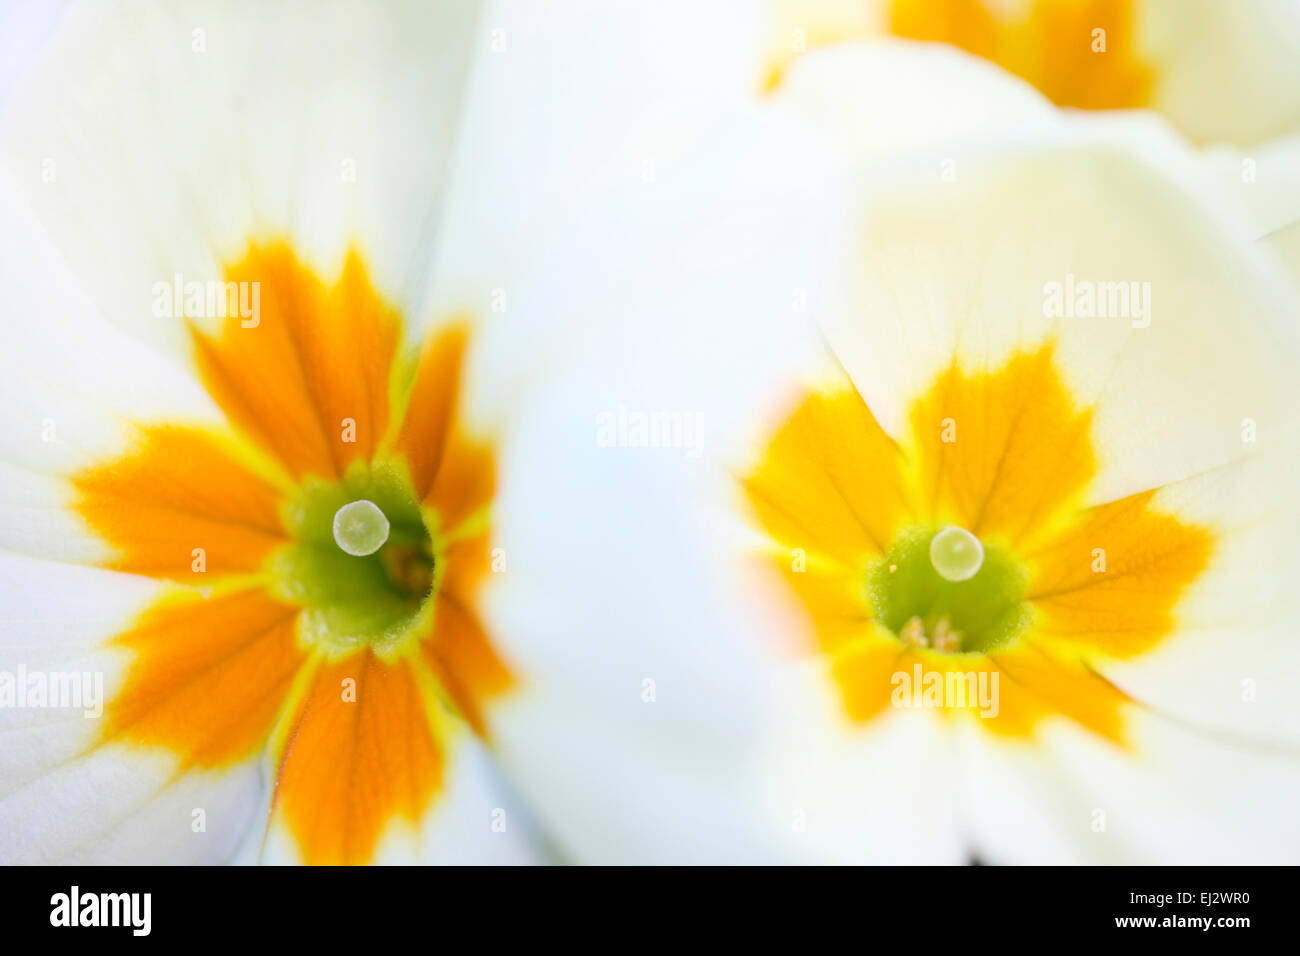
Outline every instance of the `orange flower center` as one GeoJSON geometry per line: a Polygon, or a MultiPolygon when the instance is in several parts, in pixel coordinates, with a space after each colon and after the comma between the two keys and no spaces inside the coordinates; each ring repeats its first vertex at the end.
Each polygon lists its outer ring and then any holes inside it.
{"type": "Polygon", "coordinates": [[[193,330],[197,370],[231,427],[212,430],[182,423],[142,426],[123,455],[74,476],[79,515],[114,549],[111,567],[177,582],[175,591],[115,641],[132,655],[126,675],[107,708],[102,742],[171,751],[180,770],[217,768],[257,758],[270,742],[277,767],[272,826],[284,825],[308,863],[347,863],[368,861],[395,819],[415,825],[438,792],[457,716],[483,733],[482,704],[512,684],[478,617],[479,591],[492,565],[489,516],[495,481],[491,450],[468,436],[458,418],[467,323],[446,326],[415,357],[403,355],[400,319],[373,288],[359,254],[350,253],[337,280],[327,284],[280,242],[254,246],[226,271],[225,282],[258,288],[256,316],[229,313],[217,335],[193,330]],[[390,525],[386,539],[370,554],[347,554],[336,541],[331,523],[341,506],[361,498],[377,505],[390,525]]]}

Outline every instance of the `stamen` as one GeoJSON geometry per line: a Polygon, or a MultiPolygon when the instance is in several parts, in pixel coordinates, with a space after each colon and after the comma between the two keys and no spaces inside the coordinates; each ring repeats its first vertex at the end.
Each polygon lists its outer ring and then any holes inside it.
{"type": "Polygon", "coordinates": [[[898,637],[906,647],[913,649],[924,649],[928,648],[947,653],[955,653],[961,651],[962,641],[962,633],[951,628],[951,623],[948,615],[943,615],[936,623],[932,633],[927,635],[924,622],[919,616],[912,616],[899,631],[898,637]]]}
{"type": "Polygon", "coordinates": [[[937,623],[931,636],[931,644],[935,650],[948,653],[958,652],[961,648],[962,635],[960,631],[952,629],[948,615],[943,615],[937,623]]]}
{"type": "Polygon", "coordinates": [[[905,646],[916,649],[929,647],[929,643],[924,630],[924,624],[920,617],[913,615],[906,623],[899,633],[900,639],[905,646]]]}
{"type": "Polygon", "coordinates": [[[984,559],[984,549],[978,538],[970,532],[957,526],[948,526],[936,534],[930,543],[929,552],[931,563],[937,573],[946,580],[952,582],[961,582],[973,577],[982,567],[984,559]]]}
{"type": "Polygon", "coordinates": [[[333,517],[333,533],[335,541],[344,552],[354,556],[365,556],[373,553],[383,546],[388,539],[390,531],[390,523],[380,508],[370,500],[360,499],[340,507],[333,517]]]}

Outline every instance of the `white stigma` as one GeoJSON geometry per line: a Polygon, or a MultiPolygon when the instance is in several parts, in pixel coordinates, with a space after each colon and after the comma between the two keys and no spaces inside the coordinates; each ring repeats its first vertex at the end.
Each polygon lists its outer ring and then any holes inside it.
{"type": "Polygon", "coordinates": [[[333,533],[335,541],[344,552],[354,556],[364,556],[374,553],[387,541],[390,531],[390,523],[379,507],[368,499],[360,499],[344,505],[335,513],[333,520],[333,533]]]}
{"type": "Polygon", "coordinates": [[[956,526],[948,526],[936,534],[931,541],[929,551],[931,563],[937,573],[946,580],[952,582],[962,582],[972,577],[981,569],[984,559],[984,550],[981,542],[973,533],[956,526]]]}

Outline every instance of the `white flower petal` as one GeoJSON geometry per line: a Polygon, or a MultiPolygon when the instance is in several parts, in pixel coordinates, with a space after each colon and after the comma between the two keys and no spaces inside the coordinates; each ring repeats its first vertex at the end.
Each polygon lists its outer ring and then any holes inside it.
{"type": "Polygon", "coordinates": [[[103,320],[87,300],[18,195],[9,177],[0,171],[1,238],[7,251],[0,263],[0,282],[8,292],[8,310],[3,320],[7,347],[0,357],[0,400],[10,425],[0,437],[0,486],[5,490],[0,511],[0,548],[89,564],[107,557],[107,548],[69,509],[74,494],[67,478],[76,471],[122,451],[133,424],[177,420],[193,425],[220,424],[222,415],[194,380],[162,356],[103,320]]]}
{"type": "Polygon", "coordinates": [[[1250,149],[1240,149],[1225,146],[1206,151],[1203,156],[1206,172],[1214,189],[1235,199],[1251,222],[1255,235],[1266,236],[1300,219],[1300,133],[1274,140],[1250,149]]]}
{"type": "Polygon", "coordinates": [[[956,355],[966,369],[997,369],[1013,352],[1055,339],[1057,356],[1078,405],[1097,405],[1094,433],[1102,471],[1090,490],[1091,501],[1106,501],[1228,464],[1257,450],[1242,444],[1242,420],[1251,419],[1267,434],[1290,433],[1287,418],[1296,401],[1294,304],[1275,260],[1256,253],[1237,220],[1220,215],[1118,144],[1092,141],[1085,131],[1082,139],[1050,137],[1037,148],[958,158],[954,182],[937,182],[930,171],[880,185],[868,203],[854,286],[828,322],[829,337],[879,420],[898,435],[904,409],[956,355]],[[1086,283],[1104,299],[1107,283],[1122,283],[1134,301],[1124,314],[1112,317],[1055,316],[1048,285],[1065,298],[1086,283]]]}
{"type": "Polygon", "coordinates": [[[8,863],[101,865],[214,864],[228,862],[253,821],[264,785],[252,761],[221,772],[191,773],[178,777],[171,761],[107,746],[65,766],[60,766],[7,797],[0,804],[7,825],[0,851],[8,863]]]}
{"type": "Polygon", "coordinates": [[[942,716],[932,712],[894,711],[866,727],[849,722],[824,660],[785,669],[778,697],[768,703],[771,750],[760,763],[754,785],[763,796],[774,830],[781,826],[776,858],[807,863],[856,864],[956,864],[969,862],[969,848],[955,795],[963,785],[958,741],[942,716]]]}
{"type": "Polygon", "coordinates": [[[731,500],[736,487],[728,465],[741,458],[754,405],[783,400],[769,390],[794,355],[821,348],[810,322],[828,262],[824,242],[839,214],[819,150],[806,156],[788,124],[744,119],[729,124],[703,144],[696,159],[558,236],[555,254],[527,287],[526,306],[550,314],[602,317],[580,344],[539,340],[561,374],[541,382],[510,420],[502,450],[492,544],[503,549],[507,570],[491,578],[486,599],[491,634],[520,681],[518,690],[488,712],[505,764],[547,828],[578,862],[737,861],[759,859],[765,822],[747,810],[739,771],[755,752],[760,650],[772,631],[759,606],[745,598],[751,582],[740,566],[735,540],[694,502],[731,500]],[[659,448],[643,447],[627,430],[628,416],[666,421],[659,448]],[[624,808],[635,793],[636,813],[624,808]]]}
{"type": "Polygon", "coordinates": [[[1292,278],[1295,289],[1300,293],[1300,217],[1295,222],[1279,229],[1264,240],[1269,247],[1281,259],[1286,270],[1292,278]]]}
{"type": "Polygon", "coordinates": [[[423,302],[430,276],[428,250],[436,232],[446,170],[475,39],[478,3],[356,5],[349,2],[303,4],[290,1],[252,6],[198,3],[162,8],[142,2],[71,10],[42,64],[14,93],[14,114],[3,129],[3,160],[26,190],[58,245],[105,316],[150,342],[187,355],[190,344],[184,321],[152,315],[155,283],[219,280],[223,265],[241,256],[250,240],[284,237],[322,274],[336,275],[350,244],[357,244],[383,293],[410,314],[423,302]]]}
{"type": "Polygon", "coordinates": [[[1253,0],[1248,4],[1224,4],[1215,0],[1141,0],[1137,8],[1135,28],[1145,57],[1154,64],[1155,76],[1151,107],[1165,114],[1194,141],[1205,143],[1229,142],[1250,145],[1300,128],[1300,89],[1294,81],[1294,64],[1300,57],[1300,9],[1290,0],[1253,0]]]}
{"type": "Polygon", "coordinates": [[[753,4],[693,3],[688,0],[613,5],[591,0],[542,5],[524,0],[497,0],[484,10],[479,40],[481,50],[467,94],[438,254],[436,311],[454,306],[486,312],[494,289],[506,293],[506,313],[513,326],[528,302],[518,285],[548,253],[555,236],[590,207],[616,205],[632,186],[644,191],[662,187],[692,143],[746,99],[747,46],[738,39],[752,33],[753,4]]]}
{"type": "Polygon", "coordinates": [[[78,681],[83,691],[97,698],[99,707],[0,706],[0,818],[0,857],[11,863],[217,863],[230,859],[252,822],[263,783],[253,760],[219,772],[178,774],[173,758],[100,742],[103,705],[116,691],[126,670],[123,653],[104,644],[162,591],[160,584],[135,576],[0,554],[0,671],[14,679],[39,675],[49,688],[48,674],[78,681]],[[197,828],[195,810],[203,810],[202,828],[197,828]]]}
{"type": "Polygon", "coordinates": [[[1300,460],[1277,436],[1260,438],[1263,451],[1233,467],[1216,470],[1163,488],[1152,501],[1162,512],[1213,531],[1215,540],[1209,567],[1193,582],[1176,607],[1177,623],[1172,633],[1151,650],[1130,661],[1093,661],[1096,669],[1146,708],[1209,734],[1223,734],[1246,745],[1269,750],[1294,749],[1300,758],[1300,711],[1296,708],[1288,677],[1300,668],[1300,642],[1294,641],[1295,590],[1300,574],[1300,510],[1295,503],[1295,490],[1300,484],[1300,460]]]}
{"type": "Polygon", "coordinates": [[[1293,804],[1300,781],[1300,765],[1294,752],[1252,748],[1235,739],[1192,731],[1165,717],[1138,712],[1134,717],[1134,751],[1129,753],[1065,724],[1048,729],[1032,751],[973,732],[969,737],[967,812],[974,849],[987,862],[1021,864],[1260,864],[1293,862],[1297,832],[1293,804]]]}
{"type": "Polygon", "coordinates": [[[798,59],[774,95],[774,104],[832,137],[843,152],[863,163],[888,161],[904,154],[931,151],[936,179],[942,174],[942,163],[952,155],[944,149],[965,141],[1036,125],[1058,125],[1061,115],[1034,88],[983,60],[947,46],[894,41],[876,41],[838,45],[798,59]]]}

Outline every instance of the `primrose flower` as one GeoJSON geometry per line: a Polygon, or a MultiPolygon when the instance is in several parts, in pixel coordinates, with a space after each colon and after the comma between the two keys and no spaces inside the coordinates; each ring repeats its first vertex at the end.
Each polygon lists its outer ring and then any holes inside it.
{"type": "Polygon", "coordinates": [[[769,4],[770,16],[761,84],[769,90],[779,87],[791,62],[807,51],[851,41],[883,37],[947,44],[989,61],[1030,83],[1057,106],[1089,110],[1151,109],[1162,114],[1195,143],[1249,146],[1300,130],[1300,91],[1293,79],[1293,64],[1300,55],[1300,10],[1288,0],[1257,0],[1228,4],[1206,0],[824,0],[808,3],[777,0],[769,4]]]}
{"type": "MultiPolygon", "coordinates": [[[[536,422],[528,408],[593,341],[627,332],[599,326],[636,285],[645,261],[678,265],[635,296],[651,312],[699,313],[679,292],[704,248],[730,250],[712,269],[748,272],[746,232],[768,233],[762,188],[788,189],[783,131],[715,119],[724,102],[706,77],[680,78],[680,61],[704,62],[711,29],[684,39],[674,4],[615,14],[600,4],[437,4],[92,5],[70,11],[8,99],[3,139],[5,411],[0,698],[0,857],[7,861],[526,862],[545,859],[529,805],[570,818],[562,853],[595,860],[710,852],[710,839],[679,839],[676,819],[645,816],[608,798],[636,778],[666,778],[658,735],[619,729],[641,715],[639,675],[612,675],[598,648],[609,642],[585,566],[599,560],[551,500],[570,468],[553,453],[556,426],[590,438],[589,419],[536,422]],[[708,126],[702,170],[682,159],[688,129],[708,126]],[[616,689],[625,706],[596,712],[583,684],[616,689]],[[589,29],[602,37],[583,54],[558,41],[589,29]],[[600,772],[566,772],[570,760],[598,761],[600,772]]],[[[727,741],[701,730],[690,749],[725,773],[727,741]]],[[[760,311],[771,289],[758,282],[739,299],[760,311]]]]}
{"type": "Polygon", "coordinates": [[[890,165],[893,175],[871,178],[844,258],[845,292],[824,314],[832,368],[795,393],[741,482],[748,514],[816,655],[814,701],[798,735],[823,742],[797,755],[798,781],[786,796],[807,814],[807,846],[870,856],[1011,860],[1294,860],[1291,805],[1300,791],[1296,713],[1280,678],[1299,652],[1284,623],[1294,615],[1297,443],[1297,300],[1271,247],[1248,241],[1248,227],[1227,204],[1188,188],[1196,158],[1169,145],[1163,167],[1095,127],[1034,120],[1002,146],[977,142],[890,165]]]}
{"type": "Polygon", "coordinates": [[[1300,774],[1300,723],[1288,681],[1300,655],[1292,630],[1300,555],[1297,301],[1274,250],[1254,241],[1234,204],[1199,191],[1196,154],[1171,137],[1158,152],[1124,141],[1125,124],[1078,123],[976,61],[956,62],[940,50],[879,46],[811,54],[798,67],[815,75],[772,102],[820,126],[849,159],[858,192],[844,198],[845,223],[819,247],[835,278],[796,289],[786,337],[766,341],[740,317],[732,337],[666,327],[671,346],[727,380],[717,391],[665,375],[671,347],[619,363],[607,388],[638,389],[650,407],[693,407],[714,422],[701,463],[647,456],[657,484],[685,499],[675,520],[670,502],[638,500],[638,519],[610,518],[624,534],[650,520],[681,529],[676,546],[645,555],[647,580],[704,540],[725,541],[725,567],[690,587],[723,610],[692,631],[701,662],[730,653],[730,692],[755,701],[768,719],[748,766],[744,815],[779,859],[850,862],[1294,861],[1300,774]],[[820,318],[821,334],[798,340],[799,313],[820,318]],[[877,81],[889,75],[935,78],[900,87],[877,81]],[[971,133],[937,120],[968,115],[971,133]],[[753,640],[749,654],[734,651],[735,632],[753,640]]]}

